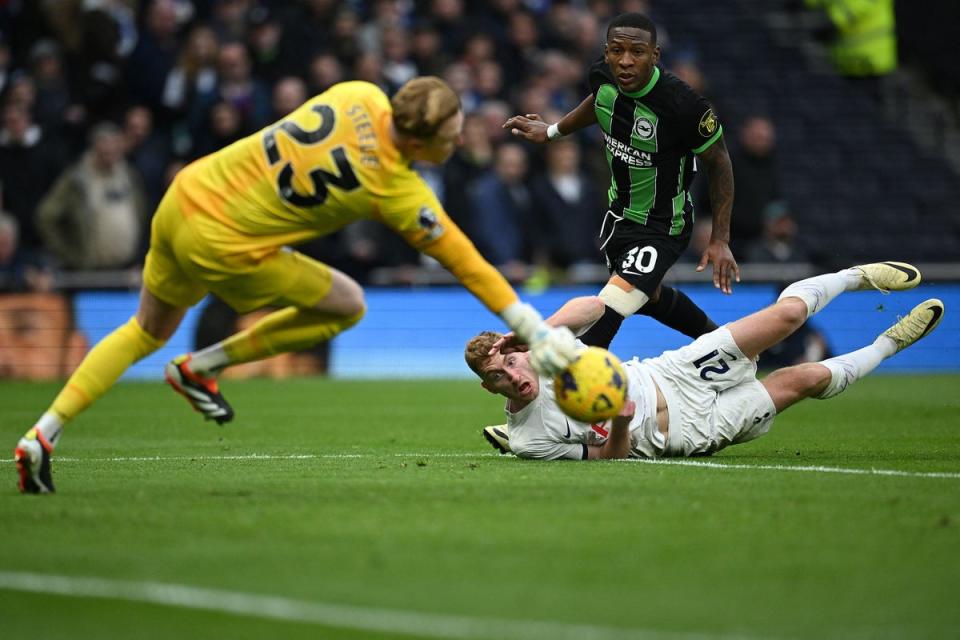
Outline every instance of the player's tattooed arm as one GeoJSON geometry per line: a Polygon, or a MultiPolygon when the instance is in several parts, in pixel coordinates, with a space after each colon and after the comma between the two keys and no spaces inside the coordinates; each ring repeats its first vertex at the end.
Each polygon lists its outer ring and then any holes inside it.
{"type": "Polygon", "coordinates": [[[711,238],[725,242],[729,242],[729,232],[734,192],[734,184],[732,164],[722,135],[717,141],[697,156],[706,169],[708,180],[710,201],[712,210],[713,228],[711,238]]]}
{"type": "Polygon", "coordinates": [[[734,183],[732,166],[724,140],[722,136],[717,141],[697,156],[707,170],[709,193],[712,210],[712,229],[710,245],[703,255],[697,270],[702,271],[708,262],[714,265],[714,285],[726,293],[732,293],[732,280],[740,281],[739,267],[729,248],[731,215],[734,195],[734,183]]]}

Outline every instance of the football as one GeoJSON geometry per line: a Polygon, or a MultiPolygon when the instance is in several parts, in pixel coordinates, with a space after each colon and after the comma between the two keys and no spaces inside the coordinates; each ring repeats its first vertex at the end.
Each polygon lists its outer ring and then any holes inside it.
{"type": "Polygon", "coordinates": [[[607,350],[597,347],[587,347],[576,360],[554,378],[554,390],[558,405],[565,414],[581,422],[596,423],[616,416],[624,405],[627,388],[625,371],[619,359],[607,350]]]}

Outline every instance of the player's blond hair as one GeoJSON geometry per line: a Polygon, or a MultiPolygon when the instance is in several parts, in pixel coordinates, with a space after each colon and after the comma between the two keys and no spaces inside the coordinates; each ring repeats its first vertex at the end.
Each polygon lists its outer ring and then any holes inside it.
{"type": "Polygon", "coordinates": [[[425,76],[412,79],[400,88],[391,100],[394,127],[401,133],[419,138],[429,138],[436,134],[441,125],[460,110],[461,106],[458,95],[442,80],[434,76],[425,76]]]}
{"type": "Polygon", "coordinates": [[[467,364],[478,376],[483,377],[481,369],[489,358],[489,353],[494,344],[503,337],[502,333],[491,331],[484,331],[471,339],[467,342],[464,355],[467,364]]]}

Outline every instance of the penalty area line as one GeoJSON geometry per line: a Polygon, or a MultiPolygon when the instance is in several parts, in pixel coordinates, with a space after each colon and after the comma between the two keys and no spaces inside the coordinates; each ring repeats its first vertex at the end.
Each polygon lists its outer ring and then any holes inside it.
{"type": "Polygon", "coordinates": [[[711,638],[731,639],[735,637],[684,633],[673,633],[643,629],[475,617],[317,602],[177,584],[17,572],[0,571],[0,590],[4,590],[71,597],[107,599],[229,614],[379,633],[463,640],[498,638],[506,640],[606,640],[648,639],[653,640],[704,640],[711,638]]]}

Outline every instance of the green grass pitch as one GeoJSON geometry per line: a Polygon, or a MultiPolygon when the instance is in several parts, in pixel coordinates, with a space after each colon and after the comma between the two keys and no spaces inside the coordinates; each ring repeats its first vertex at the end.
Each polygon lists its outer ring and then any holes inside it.
{"type": "Polygon", "coordinates": [[[203,421],[161,384],[122,383],[67,430],[55,457],[56,496],[19,496],[10,454],[16,439],[52,398],[57,386],[0,383],[0,441],[7,445],[0,472],[0,636],[74,640],[114,638],[545,638],[957,638],[960,610],[960,376],[873,376],[830,402],[809,401],[780,416],[768,437],[723,451],[699,466],[621,462],[541,463],[496,456],[479,434],[481,426],[502,421],[502,404],[472,382],[291,380],[224,383],[239,418],[224,428],[203,421]]]}

